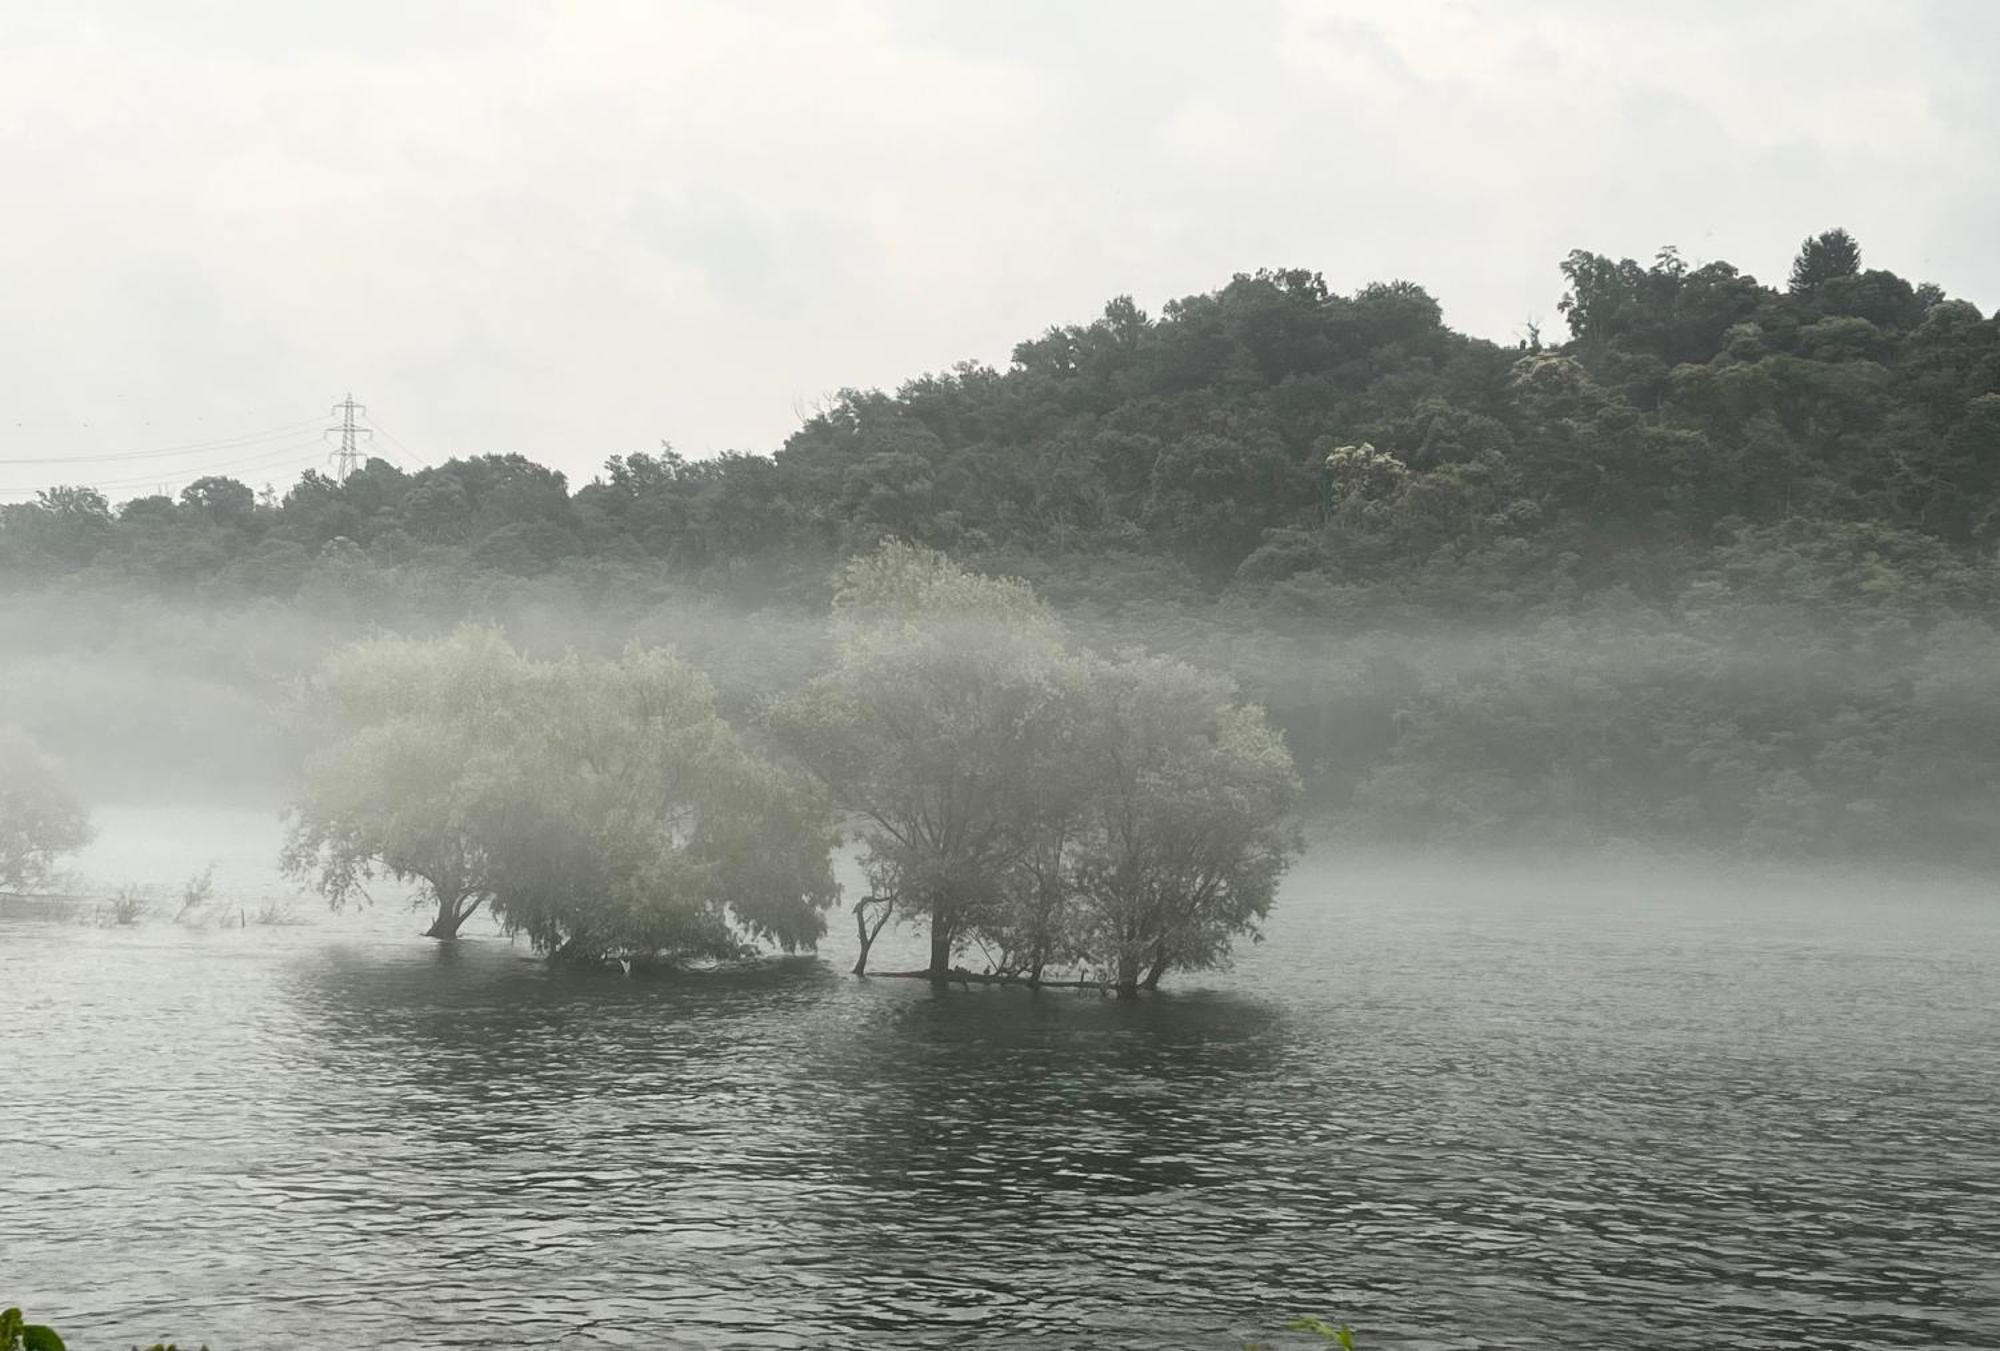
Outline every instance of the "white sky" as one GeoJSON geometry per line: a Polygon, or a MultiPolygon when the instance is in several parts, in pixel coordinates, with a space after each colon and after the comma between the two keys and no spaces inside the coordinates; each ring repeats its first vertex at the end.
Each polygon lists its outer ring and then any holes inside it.
{"type": "Polygon", "coordinates": [[[9,264],[0,334],[0,460],[66,458],[62,464],[0,464],[0,500],[58,480],[98,483],[117,500],[214,470],[283,485],[319,456],[311,429],[177,455],[115,462],[80,457],[242,437],[314,418],[350,387],[416,460],[517,450],[587,482],[608,455],[673,443],[686,454],[774,449],[812,403],[842,386],[887,386],[968,357],[1004,365],[1013,343],[1130,292],[1148,309],[1264,265],[1316,268],[1338,289],[1401,276],[1429,287],[1455,327],[1510,341],[1531,315],[1557,334],[1558,261],[1572,246],[1646,258],[1664,243],[1780,280],[1801,236],[1840,224],[1859,236],[1866,259],[1993,308],[2000,291],[2000,5],[1980,0],[1687,0],[1673,7],[1608,0],[830,1],[196,0],[0,1],[0,238],[9,264]]]}

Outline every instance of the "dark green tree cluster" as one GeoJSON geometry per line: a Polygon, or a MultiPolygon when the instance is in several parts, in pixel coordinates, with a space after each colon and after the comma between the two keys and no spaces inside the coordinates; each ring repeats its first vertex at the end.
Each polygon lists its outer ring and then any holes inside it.
{"type": "Polygon", "coordinates": [[[888,393],[851,391],[808,420],[777,453],[688,461],[670,452],[614,456],[602,478],[570,494],[562,476],[516,456],[473,457],[410,473],[377,459],[340,484],[315,472],[263,503],[241,482],[205,478],[179,495],[111,506],[90,488],[62,487],[0,513],[0,568],[17,577],[99,570],[165,586],[216,586],[289,596],[330,560],[532,576],[580,560],[651,562],[763,595],[820,582],[830,564],[892,536],[974,558],[1024,552],[1078,560],[1137,555],[1214,587],[1304,576],[1482,613],[1619,584],[1663,600],[1741,530],[1793,521],[1875,525],[1981,551],[2000,535],[2000,336],[1974,306],[1862,263],[1855,241],[1836,230],[1807,241],[1782,291],[1719,262],[1693,266],[1669,248],[1648,265],[1577,251],[1563,263],[1568,344],[1502,347],[1453,332],[1423,289],[1401,281],[1337,295],[1310,271],[1264,271],[1168,305],[1156,319],[1120,298],[1096,321],[1021,342],[1007,371],[968,363],[888,393]]]}

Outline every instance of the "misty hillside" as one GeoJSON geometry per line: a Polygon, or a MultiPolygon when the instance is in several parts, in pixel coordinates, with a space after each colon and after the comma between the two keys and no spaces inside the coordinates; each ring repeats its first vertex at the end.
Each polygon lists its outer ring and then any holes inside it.
{"type": "Polygon", "coordinates": [[[893,536],[1032,582],[1089,643],[1164,649],[1229,672],[1281,725],[1313,787],[1316,820],[1350,834],[1435,841],[1688,842],[1761,851],[1894,851],[1983,860],[2000,825],[2000,566],[2000,328],[1972,305],[1864,262],[1838,230],[1807,241],[1782,285],[1664,251],[1649,265],[1576,251],[1564,263],[1566,340],[1531,332],[1509,347],[1454,332],[1438,300],[1406,281],[1336,295],[1311,271],[1258,272],[1149,314],[1120,297],[1096,321],[1021,341],[1005,371],[974,364],[831,400],[774,452],[689,460],[666,450],[617,455],[584,486],[513,454],[476,454],[413,471],[377,458],[342,481],[312,471],[284,490],[207,477],[179,494],[114,504],[87,486],[50,487],[35,503],[0,507],[0,582],[16,642],[0,658],[0,692],[12,720],[112,792],[144,783],[282,782],[296,758],[285,701],[328,644],[373,628],[434,632],[466,618],[496,618],[531,648],[669,642],[712,672],[737,713],[806,678],[824,653],[819,623],[836,563],[893,536]]]}

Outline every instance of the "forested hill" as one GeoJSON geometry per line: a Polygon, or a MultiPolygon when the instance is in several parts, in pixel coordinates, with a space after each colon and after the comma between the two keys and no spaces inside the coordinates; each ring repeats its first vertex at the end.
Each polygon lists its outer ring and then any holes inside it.
{"type": "Polygon", "coordinates": [[[1813,592],[1913,583],[1949,603],[1990,602],[2000,474],[2000,331],[1973,306],[1862,263],[1855,243],[1837,230],[1807,242],[1782,289],[1718,262],[1692,268],[1670,249],[1648,266],[1577,251],[1562,263],[1569,342],[1504,347],[1453,332],[1426,291],[1401,281],[1334,295],[1315,272],[1257,272],[1149,315],[1121,297],[1096,321],[1021,342],[1007,371],[970,363],[911,381],[895,393],[846,392],[773,453],[688,461],[672,453],[614,456],[602,478],[569,493],[562,475],[508,454],[460,459],[410,474],[378,459],[342,484],[310,472],[275,501],[230,478],[203,479],[180,494],[112,505],[87,487],[52,487],[37,503],[0,508],[0,567],[11,580],[87,572],[159,587],[290,595],[331,555],[360,554],[383,567],[538,575],[579,559],[653,565],[760,599],[820,586],[830,562],[891,535],[1004,566],[1011,559],[1057,587],[1114,559],[1127,585],[1279,588],[1291,607],[1352,616],[1386,607],[1487,617],[1617,587],[1663,602],[1706,573],[1811,571],[1813,592]]]}
{"type": "Polygon", "coordinates": [[[1659,840],[1813,852],[1877,850],[2000,861],[2000,328],[1971,304],[1863,264],[1856,244],[1838,230],[1807,241],[1783,286],[1665,251],[1648,265],[1577,252],[1564,261],[1566,341],[1498,345],[1449,330],[1433,297],[1400,281],[1335,295],[1310,271],[1257,272],[1149,315],[1120,298],[1097,321],[1021,342],[1004,372],[970,363],[887,392],[844,393],[769,455],[625,454],[573,493],[560,474],[510,454],[459,459],[412,473],[376,459],[341,483],[311,472],[280,495],[220,477],[116,507],[85,486],[0,510],[0,667],[0,718],[77,761],[106,745],[107,710],[117,710],[118,776],[139,748],[174,772],[225,778],[258,759],[288,773],[277,691],[309,669],[326,642],[379,626],[410,633],[490,617],[530,647],[670,642],[713,674],[734,717],[804,680],[826,653],[822,625],[833,565],[889,536],[932,546],[982,570],[1026,577],[1097,647],[1146,646],[1228,672],[1281,726],[1325,820],[1371,835],[1430,840],[1659,840]],[[243,727],[280,729],[252,745],[243,727]]]}

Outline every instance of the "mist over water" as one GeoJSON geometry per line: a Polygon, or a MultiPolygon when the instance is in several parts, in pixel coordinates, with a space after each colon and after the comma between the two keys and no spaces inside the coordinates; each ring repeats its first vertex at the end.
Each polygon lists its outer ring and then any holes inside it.
{"type": "Polygon", "coordinates": [[[2000,218],[1994,5],[1597,7],[1566,0],[1287,0],[1275,5],[554,4],[165,6],[88,0],[0,18],[0,168],[17,268],[0,491],[0,1350],[509,1347],[1140,1349],[2000,1348],[2000,267],[1982,226],[2000,218]]]}
{"type": "MultiPolygon", "coordinates": [[[[2000,922],[1975,887],[1943,877],[1346,857],[1319,851],[1292,876],[1267,934],[1235,967],[1141,1002],[846,978],[853,933],[837,914],[823,959],[660,982],[551,970],[496,933],[442,946],[415,937],[421,918],[396,906],[272,927],[0,923],[0,974],[16,992],[0,1030],[12,1091],[0,1201],[13,1215],[60,1214],[9,1236],[9,1297],[67,1314],[73,1346],[169,1335],[216,1345],[1231,1346],[1312,1310],[1354,1322],[1370,1346],[1985,1346],[2000,1318],[2000,922]]],[[[254,868],[277,834],[266,815],[109,813],[86,867],[166,876],[216,858],[218,911],[284,891],[254,868]]],[[[914,938],[884,936],[880,969],[915,963],[914,938]]]]}

